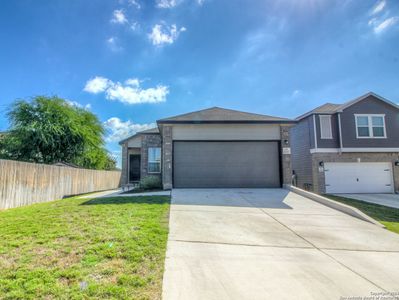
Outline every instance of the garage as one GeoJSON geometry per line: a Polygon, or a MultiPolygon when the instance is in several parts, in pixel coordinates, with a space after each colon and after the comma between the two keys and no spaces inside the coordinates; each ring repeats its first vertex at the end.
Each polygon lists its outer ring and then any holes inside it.
{"type": "Polygon", "coordinates": [[[324,163],[325,179],[326,193],[393,193],[392,172],[392,164],[388,162],[364,162],[360,163],[324,163]]]}
{"type": "Polygon", "coordinates": [[[222,188],[241,187],[256,188],[260,187],[269,188],[277,188],[281,186],[280,172],[280,165],[279,142],[275,141],[173,141],[173,186],[176,188],[222,188]]]}

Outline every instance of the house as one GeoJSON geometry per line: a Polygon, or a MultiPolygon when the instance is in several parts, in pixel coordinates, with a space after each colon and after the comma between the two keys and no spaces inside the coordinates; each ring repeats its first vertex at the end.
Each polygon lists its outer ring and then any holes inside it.
{"type": "Polygon", "coordinates": [[[393,193],[399,190],[399,106],[371,92],[343,104],[337,104],[327,103],[308,112],[298,117],[296,126],[291,127],[292,167],[297,177],[297,186],[320,193],[393,193]]]}
{"type": "Polygon", "coordinates": [[[121,141],[122,149],[122,184],[138,181],[148,175],[159,176],[162,180],[164,189],[176,188],[251,187],[280,187],[291,182],[291,169],[289,135],[289,129],[296,122],[288,119],[221,108],[215,107],[159,120],[156,128],[139,132],[121,141]]]}

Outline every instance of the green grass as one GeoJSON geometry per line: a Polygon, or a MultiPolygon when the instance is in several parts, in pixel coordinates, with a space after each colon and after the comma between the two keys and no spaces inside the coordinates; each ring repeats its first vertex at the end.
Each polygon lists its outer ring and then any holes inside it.
{"type": "Polygon", "coordinates": [[[168,222],[170,198],[166,196],[146,196],[142,197],[123,197],[88,199],[71,198],[2,211],[0,211],[0,299],[157,299],[161,297],[162,280],[168,230],[168,222]]]}
{"type": "Polygon", "coordinates": [[[342,197],[333,195],[325,195],[329,198],[357,208],[366,214],[375,219],[386,226],[387,229],[394,232],[399,234],[399,209],[389,207],[371,203],[361,201],[349,198],[342,197]]]}

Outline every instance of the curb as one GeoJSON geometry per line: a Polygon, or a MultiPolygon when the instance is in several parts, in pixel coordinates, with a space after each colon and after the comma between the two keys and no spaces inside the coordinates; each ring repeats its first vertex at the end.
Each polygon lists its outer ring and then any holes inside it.
{"type": "Polygon", "coordinates": [[[377,226],[382,228],[386,228],[384,225],[367,215],[362,212],[358,209],[348,205],[335,201],[314,193],[306,191],[297,187],[289,185],[282,186],[286,189],[326,206],[342,212],[349,215],[362,220],[373,224],[377,226]]]}

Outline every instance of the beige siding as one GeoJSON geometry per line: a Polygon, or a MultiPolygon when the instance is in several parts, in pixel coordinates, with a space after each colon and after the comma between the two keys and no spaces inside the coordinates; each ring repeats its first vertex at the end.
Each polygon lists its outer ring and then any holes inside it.
{"type": "Polygon", "coordinates": [[[173,140],[280,140],[280,132],[279,125],[257,124],[195,124],[191,125],[185,124],[183,125],[173,125],[173,140]]]}
{"type": "Polygon", "coordinates": [[[137,136],[128,140],[128,147],[131,148],[141,147],[141,140],[142,138],[140,134],[139,136],[137,136]]]}
{"type": "Polygon", "coordinates": [[[0,209],[4,209],[27,205],[35,203],[44,202],[60,199],[66,196],[116,188],[120,185],[121,171],[106,171],[82,169],[21,162],[6,160],[0,160],[0,209]]]}

